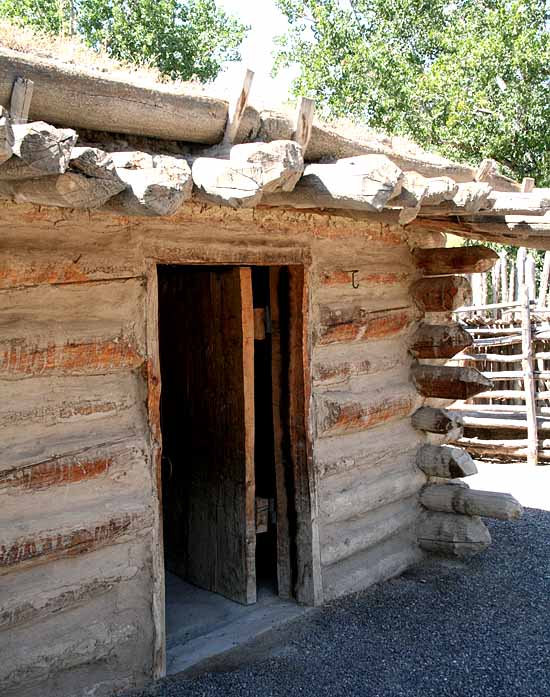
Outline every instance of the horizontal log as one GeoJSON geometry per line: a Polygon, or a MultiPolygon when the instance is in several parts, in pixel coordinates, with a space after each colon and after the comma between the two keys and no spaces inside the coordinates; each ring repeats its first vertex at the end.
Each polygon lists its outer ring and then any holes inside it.
{"type": "MultiPolygon", "coordinates": [[[[455,442],[475,454],[492,457],[495,456],[502,456],[510,460],[517,458],[526,459],[528,454],[528,439],[499,440],[493,440],[474,438],[467,438],[463,437],[455,442]]],[[[539,446],[537,452],[538,460],[550,460],[550,440],[546,438],[543,442],[539,441],[539,446]]]]}
{"type": "MultiPolygon", "coordinates": [[[[518,414],[500,413],[492,415],[485,414],[478,412],[469,412],[465,411],[463,414],[464,425],[470,428],[485,429],[501,429],[526,430],[527,426],[526,413],[522,415],[518,414]]],[[[539,431],[550,431],[550,420],[541,417],[537,417],[537,427],[539,431]]]]}
{"type": "Polygon", "coordinates": [[[124,541],[152,524],[150,513],[147,511],[143,512],[122,513],[91,523],[81,523],[80,527],[67,528],[56,530],[49,530],[45,527],[43,531],[31,536],[23,535],[9,542],[0,543],[0,573],[8,571],[15,566],[26,564],[41,563],[91,552],[97,549],[124,541]]]}
{"type": "Polygon", "coordinates": [[[481,552],[491,544],[491,535],[480,518],[451,513],[431,512],[426,512],[421,517],[417,530],[419,546],[425,550],[434,553],[459,557],[466,557],[481,552]]]}
{"type": "Polygon", "coordinates": [[[385,338],[396,335],[411,325],[415,318],[415,312],[410,307],[378,311],[369,311],[361,306],[348,304],[342,307],[320,306],[320,312],[317,345],[325,345],[340,342],[363,341],[385,338]]]}
{"type": "Polygon", "coordinates": [[[33,123],[13,125],[13,131],[14,137],[13,154],[11,158],[0,164],[0,180],[31,179],[52,175],[63,174],[68,167],[72,149],[77,139],[77,135],[73,129],[60,129],[43,122],[33,122],[33,123]]]}
{"type": "Polygon", "coordinates": [[[550,208],[550,189],[543,189],[539,188],[527,193],[519,192],[510,192],[492,191],[488,198],[487,207],[482,210],[483,215],[520,215],[533,216],[544,215],[550,208]]]}
{"type": "Polygon", "coordinates": [[[474,396],[478,393],[492,387],[492,382],[475,368],[414,364],[411,369],[412,380],[419,392],[426,397],[434,397],[448,399],[467,399],[474,396]]]}
{"type": "Polygon", "coordinates": [[[291,140],[277,140],[269,143],[246,143],[233,146],[230,151],[229,158],[231,163],[240,164],[248,163],[260,167],[261,171],[260,187],[264,195],[279,192],[292,192],[304,171],[303,149],[298,143],[291,140]]]}
{"type": "Polygon", "coordinates": [[[10,158],[13,152],[14,138],[13,130],[8,111],[1,106],[0,107],[0,164],[10,158]]]}
{"type": "Polygon", "coordinates": [[[78,208],[89,209],[100,208],[114,196],[126,188],[126,184],[116,176],[111,179],[104,178],[100,179],[88,177],[74,172],[66,172],[64,174],[20,181],[0,181],[0,198],[10,199],[17,203],[31,203],[39,205],[69,208],[78,208]]]}
{"type": "Polygon", "coordinates": [[[492,362],[503,363],[514,363],[522,361],[522,354],[488,354],[482,353],[476,354],[462,353],[449,358],[458,361],[492,362]]]}
{"type": "Polygon", "coordinates": [[[364,404],[360,402],[350,401],[339,402],[328,399],[324,400],[318,404],[318,435],[323,436],[331,436],[365,430],[393,420],[403,418],[410,415],[415,405],[415,399],[409,394],[402,396],[390,396],[381,400],[364,404]]]}
{"type": "Polygon", "coordinates": [[[460,437],[463,429],[463,421],[461,415],[441,408],[430,407],[424,406],[415,411],[411,418],[413,427],[417,429],[432,433],[448,435],[454,437],[460,437]]]}
{"type": "Polygon", "coordinates": [[[419,308],[426,312],[435,312],[454,311],[455,309],[471,302],[472,294],[470,284],[465,277],[457,276],[445,276],[441,277],[425,278],[419,280],[412,284],[411,289],[412,296],[419,308]]]}
{"type": "MultiPolygon", "coordinates": [[[[483,371],[483,375],[487,377],[488,379],[497,381],[504,380],[522,379],[524,376],[524,372],[520,370],[510,371],[483,371]]],[[[550,371],[541,371],[533,371],[534,378],[546,379],[550,379],[550,371]]]]}
{"type": "Polygon", "coordinates": [[[138,169],[117,167],[117,174],[126,185],[126,189],[109,200],[105,206],[105,210],[124,215],[151,216],[170,216],[176,213],[183,203],[191,198],[193,182],[190,169],[185,159],[162,155],[153,157],[153,167],[138,169]]]}
{"type": "Polygon", "coordinates": [[[499,259],[498,254],[490,248],[482,246],[469,246],[465,247],[422,248],[413,250],[413,254],[417,267],[423,271],[426,276],[434,276],[459,274],[482,273],[489,271],[499,259]]]}
{"type": "Polygon", "coordinates": [[[468,453],[461,448],[448,445],[438,446],[440,445],[425,444],[420,447],[417,454],[416,461],[417,466],[427,475],[449,479],[454,479],[474,475],[478,471],[474,461],[468,453]]]}
{"type": "Polygon", "coordinates": [[[472,516],[479,516],[505,520],[512,520],[521,517],[523,513],[523,509],[519,502],[510,494],[504,493],[474,490],[467,487],[454,484],[428,484],[422,491],[420,495],[420,503],[428,510],[441,512],[456,513],[472,516]]]}
{"type": "Polygon", "coordinates": [[[409,349],[413,356],[420,359],[435,358],[450,358],[459,352],[473,344],[473,340],[469,333],[458,323],[451,323],[443,325],[438,325],[425,323],[421,323],[413,337],[409,349]]]}
{"type": "Polygon", "coordinates": [[[343,159],[334,164],[311,164],[306,167],[303,175],[292,193],[267,196],[263,202],[267,205],[306,209],[311,208],[340,209],[381,212],[388,200],[400,190],[403,171],[388,158],[382,155],[366,155],[358,157],[343,159]]]}
{"type": "Polygon", "coordinates": [[[321,540],[321,562],[324,566],[339,562],[346,558],[372,547],[401,531],[414,526],[418,517],[418,508],[417,497],[415,496],[383,507],[371,512],[364,516],[337,523],[321,526],[320,534],[321,540]]]}

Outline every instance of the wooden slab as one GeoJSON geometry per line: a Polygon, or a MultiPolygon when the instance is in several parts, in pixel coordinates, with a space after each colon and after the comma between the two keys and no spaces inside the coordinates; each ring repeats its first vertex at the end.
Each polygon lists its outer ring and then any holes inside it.
{"type": "Polygon", "coordinates": [[[426,276],[432,276],[488,272],[500,258],[494,250],[481,246],[452,247],[421,249],[413,249],[413,256],[418,267],[423,271],[426,276]]]}

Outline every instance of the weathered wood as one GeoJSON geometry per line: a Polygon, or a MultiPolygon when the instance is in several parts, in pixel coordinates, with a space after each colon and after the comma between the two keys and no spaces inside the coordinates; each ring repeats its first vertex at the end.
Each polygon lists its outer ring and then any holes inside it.
{"type": "Polygon", "coordinates": [[[421,518],[417,530],[419,546],[423,549],[430,552],[461,557],[466,557],[484,550],[491,544],[491,535],[479,517],[473,517],[448,513],[426,512],[421,518]]]}
{"type": "Polygon", "coordinates": [[[333,307],[326,305],[320,306],[320,315],[317,344],[324,345],[341,342],[363,341],[386,338],[398,334],[411,325],[415,318],[414,312],[409,308],[398,308],[394,310],[369,312],[364,306],[348,305],[341,307],[333,307]]]}
{"type": "Polygon", "coordinates": [[[533,343],[531,328],[530,306],[528,290],[527,284],[525,282],[521,288],[522,296],[521,330],[522,338],[522,363],[524,390],[525,394],[528,438],[528,451],[527,458],[529,464],[536,465],[538,460],[537,454],[538,442],[536,407],[536,386],[534,376],[533,343]]]}
{"type": "Polygon", "coordinates": [[[411,371],[412,380],[419,392],[426,397],[434,397],[448,399],[467,399],[492,387],[492,382],[474,368],[417,364],[412,366],[411,371]]]}
{"type": "Polygon", "coordinates": [[[31,536],[22,535],[0,544],[0,574],[10,570],[15,565],[30,565],[91,552],[102,547],[124,541],[146,527],[151,526],[151,517],[148,511],[137,511],[135,512],[124,512],[94,521],[87,522],[85,513],[72,527],[50,530],[46,524],[41,531],[31,536]]]}
{"type": "Polygon", "coordinates": [[[497,172],[497,162],[493,159],[487,158],[482,160],[475,173],[475,181],[482,182],[489,180],[492,175],[497,172]]]}
{"type": "Polygon", "coordinates": [[[474,342],[470,334],[459,323],[450,323],[446,325],[437,325],[425,323],[421,323],[418,328],[413,337],[409,349],[413,356],[420,359],[433,358],[451,358],[457,353],[468,347],[472,346],[474,342]]]}
{"type": "MultiPolygon", "coordinates": [[[[523,458],[527,458],[528,452],[528,439],[510,439],[502,440],[473,438],[469,437],[463,437],[456,440],[456,444],[468,449],[469,451],[483,455],[501,455],[508,459],[523,458]]],[[[550,460],[550,439],[546,439],[538,442],[538,460],[550,460]]]]}
{"type": "Polygon", "coordinates": [[[115,162],[111,154],[97,147],[86,146],[84,147],[73,147],[71,153],[69,163],[69,169],[91,178],[109,181],[110,182],[117,182],[121,191],[125,188],[125,184],[117,174],[115,162]]]}
{"type": "Polygon", "coordinates": [[[550,189],[539,189],[529,193],[492,191],[481,213],[484,217],[493,215],[498,216],[512,215],[533,216],[543,216],[550,208],[550,189]]]}
{"type": "Polygon", "coordinates": [[[10,158],[13,152],[14,136],[9,114],[4,108],[0,106],[0,164],[4,162],[10,158]]]}
{"type": "Polygon", "coordinates": [[[426,312],[434,312],[453,311],[462,306],[470,304],[472,296],[471,286],[465,277],[458,276],[445,276],[439,277],[421,279],[415,282],[411,288],[411,294],[414,300],[419,307],[426,312]]]}
{"type": "Polygon", "coordinates": [[[532,192],[535,186],[535,179],[531,177],[524,177],[521,183],[521,191],[525,193],[532,192]]]}
{"type": "Polygon", "coordinates": [[[312,134],[313,120],[315,108],[315,100],[310,98],[300,97],[298,103],[296,115],[296,124],[292,139],[297,142],[303,149],[305,153],[312,134]]]}
{"type": "Polygon", "coordinates": [[[18,76],[14,81],[11,95],[9,111],[12,123],[17,124],[23,124],[27,123],[33,93],[34,85],[33,81],[18,76]]]}
{"type": "Polygon", "coordinates": [[[300,145],[291,141],[280,140],[267,143],[250,143],[233,146],[230,152],[230,161],[236,163],[248,163],[259,166],[261,170],[261,177],[258,184],[261,188],[263,194],[273,193],[278,191],[287,192],[292,191],[300,178],[304,170],[303,151],[300,145]]]}
{"type": "Polygon", "coordinates": [[[550,252],[546,251],[544,257],[543,269],[541,274],[539,286],[539,292],[537,302],[538,307],[547,307],[547,299],[549,287],[550,275],[550,252]]]}
{"type": "Polygon", "coordinates": [[[440,477],[450,479],[454,479],[473,475],[477,473],[477,467],[471,457],[464,449],[448,445],[438,446],[440,445],[424,444],[418,451],[416,461],[417,466],[426,474],[430,476],[440,477]]]}
{"type": "Polygon", "coordinates": [[[47,206],[54,206],[66,208],[76,208],[91,209],[98,208],[104,205],[114,196],[126,188],[126,184],[119,179],[116,175],[112,178],[94,178],[73,172],[66,172],[57,176],[49,176],[36,179],[0,181],[0,198],[8,198],[17,203],[30,203],[47,206]]]}
{"type": "Polygon", "coordinates": [[[464,353],[453,356],[452,360],[466,361],[487,362],[514,363],[521,362],[522,358],[522,354],[491,354],[487,353],[475,354],[464,353]]]}
{"type": "Polygon", "coordinates": [[[242,87],[236,100],[230,102],[228,108],[228,112],[223,139],[223,143],[230,144],[234,143],[247,106],[250,92],[254,75],[253,70],[247,69],[244,77],[242,87]]]}
{"type": "Polygon", "coordinates": [[[448,435],[451,439],[460,438],[463,428],[463,421],[461,415],[441,408],[423,406],[416,410],[412,416],[411,421],[414,428],[432,433],[448,435]]]}
{"type": "Polygon", "coordinates": [[[362,551],[372,547],[405,529],[413,527],[416,522],[418,515],[417,495],[380,507],[366,515],[353,518],[340,522],[323,525],[321,529],[321,561],[324,566],[334,564],[362,551]]]}
{"type": "Polygon", "coordinates": [[[511,494],[476,490],[471,489],[464,485],[458,485],[450,484],[428,484],[422,491],[420,495],[420,503],[429,510],[438,512],[457,513],[472,516],[480,516],[504,520],[512,520],[521,517],[523,513],[522,506],[511,494]]]}
{"type": "Polygon", "coordinates": [[[264,201],[265,205],[285,206],[296,208],[318,208],[375,211],[381,211],[392,196],[400,190],[403,173],[389,158],[381,155],[366,155],[358,157],[343,159],[334,164],[311,164],[306,166],[304,173],[292,193],[266,196],[264,201]]]}
{"type": "Polygon", "coordinates": [[[436,275],[435,276],[459,274],[482,273],[489,271],[499,259],[498,254],[490,248],[482,246],[470,246],[466,247],[453,247],[418,249],[413,250],[413,255],[417,266],[423,271],[426,276],[436,275]]]}
{"type": "Polygon", "coordinates": [[[436,206],[443,202],[452,199],[458,190],[458,184],[449,177],[424,177],[416,171],[405,171],[402,182],[402,186],[400,194],[389,201],[386,207],[391,209],[396,208],[402,209],[399,216],[399,223],[405,225],[414,219],[418,214],[422,205],[429,206],[436,206]]]}
{"type": "Polygon", "coordinates": [[[0,180],[27,179],[32,179],[45,176],[64,173],[68,166],[72,149],[77,139],[77,134],[71,129],[58,129],[41,121],[32,123],[13,126],[14,141],[12,158],[0,164],[0,180]]]}
{"type": "Polygon", "coordinates": [[[410,415],[415,405],[415,398],[410,394],[394,395],[365,403],[357,401],[337,401],[328,399],[319,402],[317,412],[318,431],[320,436],[333,436],[339,434],[348,433],[367,429],[395,419],[403,418],[410,415]]]}
{"type": "MultiPolygon", "coordinates": [[[[528,430],[528,424],[526,416],[527,409],[523,404],[523,414],[517,414],[510,413],[506,414],[499,413],[494,415],[480,412],[465,411],[463,418],[465,426],[477,429],[493,429],[497,430],[501,429],[512,430],[528,430]]],[[[550,421],[542,417],[536,417],[537,426],[537,430],[546,431],[550,431],[550,421]]],[[[517,405],[509,405],[512,408],[517,405]]]]}
{"type": "Polygon", "coordinates": [[[153,216],[169,216],[174,215],[184,202],[191,198],[192,188],[192,180],[191,171],[185,159],[168,156],[155,156],[153,168],[135,169],[117,168],[117,173],[121,180],[125,183],[127,188],[107,202],[105,209],[124,215],[153,216]]]}

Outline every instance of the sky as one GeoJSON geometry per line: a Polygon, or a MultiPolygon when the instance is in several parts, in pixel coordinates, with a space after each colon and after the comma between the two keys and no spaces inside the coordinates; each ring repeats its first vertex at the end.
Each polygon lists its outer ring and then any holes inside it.
{"type": "Polygon", "coordinates": [[[257,104],[265,104],[274,107],[287,101],[290,96],[290,84],[296,72],[293,68],[282,71],[275,79],[270,77],[273,61],[272,53],[275,47],[273,40],[276,35],[285,33],[288,27],[286,20],[275,4],[274,0],[217,0],[217,5],[229,13],[238,16],[243,23],[252,27],[241,47],[242,63],[229,63],[215,81],[216,87],[234,93],[240,91],[246,67],[255,72],[251,95],[251,101],[257,104]]]}

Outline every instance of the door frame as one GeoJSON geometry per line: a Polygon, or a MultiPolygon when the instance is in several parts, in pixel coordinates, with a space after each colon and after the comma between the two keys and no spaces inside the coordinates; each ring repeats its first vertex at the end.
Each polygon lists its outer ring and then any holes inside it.
{"type": "Polygon", "coordinates": [[[312,425],[310,419],[311,385],[310,371],[311,357],[310,325],[309,320],[311,266],[305,249],[297,256],[297,249],[287,253],[271,254],[268,261],[247,252],[243,261],[236,261],[234,252],[215,250],[205,258],[179,256],[175,259],[173,253],[146,259],[146,347],[147,409],[149,425],[153,492],[152,568],[153,574],[152,610],[153,620],[153,678],[163,677],[166,672],[165,597],[161,470],[162,440],[160,413],[161,380],[158,325],[159,319],[158,277],[157,270],[158,265],[189,266],[210,266],[214,265],[284,267],[289,268],[291,314],[289,319],[290,349],[289,383],[291,398],[289,421],[293,480],[293,504],[297,519],[295,544],[297,568],[296,573],[295,598],[298,602],[309,605],[320,605],[323,600],[318,523],[316,476],[313,467],[312,444],[312,425]]]}

